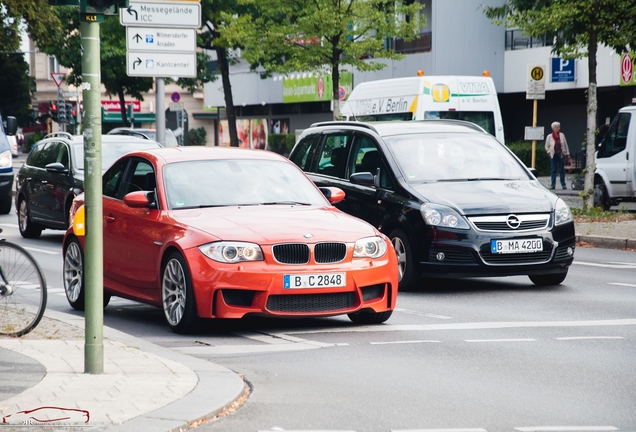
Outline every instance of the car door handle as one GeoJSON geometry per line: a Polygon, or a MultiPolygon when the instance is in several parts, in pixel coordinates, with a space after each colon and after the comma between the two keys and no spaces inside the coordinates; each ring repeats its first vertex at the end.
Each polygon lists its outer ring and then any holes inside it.
{"type": "Polygon", "coordinates": [[[114,222],[115,220],[116,219],[112,216],[110,215],[105,217],[106,222],[114,222]]]}

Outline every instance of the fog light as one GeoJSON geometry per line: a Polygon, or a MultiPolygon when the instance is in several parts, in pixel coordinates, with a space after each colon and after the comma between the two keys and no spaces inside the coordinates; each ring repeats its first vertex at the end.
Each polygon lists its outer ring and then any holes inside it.
{"type": "Polygon", "coordinates": [[[445,254],[442,252],[438,252],[436,255],[436,259],[439,261],[444,261],[445,259],[445,254]]]}
{"type": "Polygon", "coordinates": [[[572,247],[568,247],[567,249],[567,253],[569,256],[573,256],[574,250],[574,248],[572,247]]]}

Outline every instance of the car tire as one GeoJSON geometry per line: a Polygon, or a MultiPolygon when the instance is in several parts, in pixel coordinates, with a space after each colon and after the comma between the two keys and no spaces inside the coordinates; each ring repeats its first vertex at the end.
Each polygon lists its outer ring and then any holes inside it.
{"type": "Polygon", "coordinates": [[[535,285],[540,286],[552,286],[561,284],[566,278],[568,273],[567,269],[561,273],[541,275],[530,275],[529,278],[535,285]]]}
{"type": "Polygon", "coordinates": [[[367,310],[349,314],[348,315],[349,319],[356,324],[378,324],[383,323],[389,319],[393,311],[389,311],[381,312],[377,313],[372,311],[365,311],[367,310]]]}
{"type": "Polygon", "coordinates": [[[18,205],[18,222],[20,234],[25,238],[36,238],[40,237],[43,228],[37,224],[31,221],[28,209],[27,202],[25,198],[20,198],[18,205]]]}
{"type": "Polygon", "coordinates": [[[396,229],[390,233],[389,237],[394,247],[398,263],[398,280],[399,282],[398,291],[409,291],[415,289],[416,285],[416,269],[414,263],[412,251],[409,240],[403,231],[396,229]]]}
{"type": "Polygon", "coordinates": [[[192,283],[188,268],[182,255],[177,252],[173,252],[168,258],[163,266],[161,278],[162,306],[167,323],[174,331],[181,334],[190,332],[196,324],[198,319],[196,308],[196,302],[193,294],[192,283]]]}
{"type": "MultiPolygon", "coordinates": [[[[67,300],[73,309],[81,311],[85,310],[84,268],[84,255],[80,243],[75,237],[68,244],[65,250],[64,257],[64,266],[63,271],[64,275],[64,288],[67,300]]],[[[110,303],[111,295],[104,293],[103,298],[103,306],[104,308],[110,303]]]]}
{"type": "Polygon", "coordinates": [[[13,200],[11,196],[10,196],[5,199],[0,201],[0,214],[9,214],[11,210],[12,206],[12,202],[13,200]]]}
{"type": "Polygon", "coordinates": [[[603,182],[594,184],[594,207],[600,207],[604,210],[609,210],[612,204],[609,195],[605,186],[603,182]]]}

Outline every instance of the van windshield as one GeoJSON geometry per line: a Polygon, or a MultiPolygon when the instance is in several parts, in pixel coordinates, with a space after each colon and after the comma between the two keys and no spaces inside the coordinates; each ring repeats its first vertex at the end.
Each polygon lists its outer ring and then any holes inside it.
{"type": "Polygon", "coordinates": [[[495,129],[494,112],[462,111],[428,111],[424,113],[424,119],[440,119],[463,120],[473,123],[483,128],[487,132],[496,137],[495,129]]]}

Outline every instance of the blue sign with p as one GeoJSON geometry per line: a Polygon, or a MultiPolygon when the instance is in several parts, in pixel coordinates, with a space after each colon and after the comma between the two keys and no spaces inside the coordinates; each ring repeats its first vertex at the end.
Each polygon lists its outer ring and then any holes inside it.
{"type": "Polygon", "coordinates": [[[575,82],[575,60],[573,59],[552,58],[551,82],[575,82]]]}

